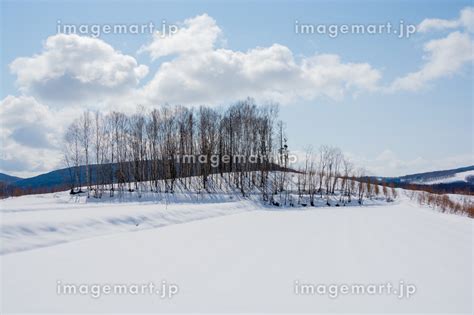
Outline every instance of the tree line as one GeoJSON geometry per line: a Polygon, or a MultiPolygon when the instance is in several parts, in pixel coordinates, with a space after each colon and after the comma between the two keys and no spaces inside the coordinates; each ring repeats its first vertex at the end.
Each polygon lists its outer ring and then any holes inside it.
{"type": "Polygon", "coordinates": [[[434,192],[423,191],[417,190],[407,190],[409,198],[417,202],[421,205],[425,205],[439,211],[444,212],[456,214],[466,215],[474,219],[474,203],[471,197],[466,195],[457,197],[453,196],[452,198],[447,194],[442,194],[434,192]]]}
{"type": "Polygon", "coordinates": [[[64,160],[70,172],[70,190],[72,194],[81,193],[84,186],[88,196],[100,197],[107,191],[112,197],[116,192],[133,191],[140,197],[144,191],[174,193],[177,180],[183,188],[200,192],[210,191],[210,185],[233,185],[244,196],[255,190],[262,194],[262,199],[276,205],[315,204],[315,197],[324,198],[329,206],[329,199],[338,199],[337,205],[351,203],[354,198],[361,205],[364,199],[380,196],[380,189],[388,201],[396,197],[396,189],[390,190],[383,184],[359,180],[366,175],[363,169],[355,167],[339,148],[323,145],[316,151],[308,149],[305,156],[300,159],[298,164],[291,164],[284,123],[278,119],[278,109],[276,105],[258,106],[251,98],[226,108],[165,106],[148,111],[139,106],[134,114],[127,114],[115,111],[107,113],[84,111],[67,129],[64,139],[64,160]],[[197,185],[191,177],[200,177],[197,185]]]}
{"type": "Polygon", "coordinates": [[[305,155],[298,170],[298,175],[294,184],[297,197],[296,203],[305,205],[308,204],[314,207],[316,197],[318,196],[326,201],[326,205],[331,206],[330,200],[335,200],[334,205],[338,206],[342,206],[355,200],[361,205],[365,198],[371,199],[378,198],[382,198],[389,202],[397,198],[397,192],[395,188],[392,184],[388,186],[384,181],[376,181],[366,177],[366,170],[363,168],[357,168],[343,153],[339,148],[326,145],[322,145],[317,151],[310,147],[306,150],[305,155]]]}

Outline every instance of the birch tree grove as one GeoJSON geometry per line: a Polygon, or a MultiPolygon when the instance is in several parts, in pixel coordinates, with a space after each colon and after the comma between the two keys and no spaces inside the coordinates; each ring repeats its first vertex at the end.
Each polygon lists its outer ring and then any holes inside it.
{"type": "Polygon", "coordinates": [[[322,145],[317,152],[310,147],[306,150],[305,159],[299,164],[303,166],[299,170],[296,182],[296,189],[298,196],[299,203],[304,205],[309,204],[314,207],[315,203],[316,195],[325,200],[325,205],[330,205],[329,200],[334,200],[334,205],[339,206],[352,202],[352,197],[357,195],[358,201],[361,205],[365,194],[367,190],[367,182],[359,180],[365,175],[365,171],[362,169],[355,171],[353,163],[345,156],[339,148],[333,147],[326,145],[322,145]],[[309,200],[303,200],[306,195],[309,200]]]}
{"type": "Polygon", "coordinates": [[[191,176],[198,176],[202,179],[197,187],[193,187],[200,191],[212,191],[215,187],[209,187],[209,178],[213,176],[213,183],[229,182],[234,184],[244,196],[251,189],[256,188],[261,190],[263,199],[267,201],[273,198],[268,173],[277,166],[280,158],[271,159],[282,150],[274,146],[277,128],[276,127],[278,110],[276,105],[258,106],[250,99],[235,104],[226,109],[218,109],[202,106],[198,108],[176,107],[164,106],[147,112],[144,108],[140,107],[131,115],[118,112],[103,113],[86,111],[70,125],[64,137],[64,160],[71,169],[71,193],[78,193],[84,187],[96,197],[101,197],[105,190],[109,190],[112,197],[116,191],[136,191],[139,197],[144,190],[173,193],[177,180],[187,189],[192,184],[191,176]]]}

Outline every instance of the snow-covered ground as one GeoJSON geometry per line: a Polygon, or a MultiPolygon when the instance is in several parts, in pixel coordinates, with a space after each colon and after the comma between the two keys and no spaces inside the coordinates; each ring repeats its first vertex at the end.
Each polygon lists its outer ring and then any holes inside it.
{"type": "Polygon", "coordinates": [[[254,198],[244,199],[235,194],[177,194],[167,198],[159,194],[144,195],[139,202],[136,198],[106,199],[98,202],[82,197],[71,197],[66,192],[13,198],[1,201],[1,313],[76,313],[99,312],[113,313],[170,312],[339,312],[362,313],[366,312],[419,313],[472,313],[473,220],[459,216],[439,213],[431,209],[419,207],[402,194],[397,202],[370,206],[278,208],[264,206],[254,198]],[[158,286],[164,282],[178,286],[180,291],[170,299],[151,294],[103,295],[95,299],[91,293],[73,295],[57,294],[61,284],[109,285],[124,284],[129,286],[153,283],[158,286]],[[391,283],[397,288],[401,281],[416,287],[416,292],[410,297],[399,298],[392,294],[346,294],[333,299],[327,295],[295,294],[298,284],[367,285],[391,283]]]}
{"type": "Polygon", "coordinates": [[[233,202],[240,199],[238,195],[214,194],[177,194],[173,195],[149,193],[138,199],[135,194],[126,193],[121,197],[110,198],[106,195],[100,200],[92,198],[87,198],[85,194],[81,196],[70,196],[68,191],[41,195],[29,195],[0,201],[2,225],[0,235],[3,242],[0,254],[4,254],[63,243],[75,240],[116,233],[138,231],[179,223],[236,213],[250,209],[247,201],[233,202]]]}

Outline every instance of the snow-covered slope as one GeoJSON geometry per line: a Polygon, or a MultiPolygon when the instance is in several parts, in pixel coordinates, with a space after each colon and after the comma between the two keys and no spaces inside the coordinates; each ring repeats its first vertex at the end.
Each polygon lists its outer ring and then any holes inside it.
{"type": "Polygon", "coordinates": [[[84,203],[84,197],[72,202],[66,193],[28,196],[1,201],[2,225],[2,314],[17,312],[56,313],[76,313],[99,312],[113,313],[170,312],[358,312],[461,313],[472,314],[472,220],[465,217],[439,213],[427,208],[421,208],[402,196],[398,202],[387,205],[280,209],[265,207],[253,200],[237,198],[233,195],[176,196],[172,204],[164,199],[121,202],[84,203]],[[164,281],[178,285],[180,290],[172,299],[162,299],[155,295],[105,295],[95,299],[89,294],[57,295],[58,282],[73,284],[140,284],[152,282],[159,285],[164,281]],[[416,293],[409,298],[400,299],[393,295],[383,294],[347,295],[331,298],[326,295],[295,295],[295,282],[318,284],[379,284],[389,282],[396,286],[402,281],[416,286],[416,293]]]}
{"type": "Polygon", "coordinates": [[[407,175],[399,177],[391,178],[385,178],[386,181],[391,182],[409,184],[429,185],[444,184],[461,183],[468,184],[474,184],[474,165],[470,166],[453,169],[434,171],[422,173],[407,175]]]}
{"type": "Polygon", "coordinates": [[[436,178],[436,177],[430,179],[424,180],[416,180],[411,183],[415,184],[427,184],[425,185],[435,184],[461,182],[472,182],[474,181],[470,178],[474,176],[474,170],[469,170],[471,171],[466,171],[457,173],[447,176],[441,176],[436,178]]]}
{"type": "MultiPolygon", "coordinates": [[[[104,192],[101,198],[88,198],[86,193],[78,195],[71,195],[67,192],[33,195],[28,195],[0,200],[0,213],[2,220],[0,238],[3,242],[0,254],[5,254],[42,247],[103,235],[125,232],[140,231],[145,229],[154,228],[208,218],[264,208],[261,195],[257,190],[248,192],[244,199],[239,189],[225,182],[219,183],[210,180],[208,184],[209,193],[190,190],[184,188],[182,183],[176,182],[174,194],[152,192],[145,188],[140,192],[116,191],[113,197],[109,196],[109,191],[104,192]]],[[[365,205],[386,204],[383,200],[366,200],[365,205]]],[[[321,206],[326,205],[326,199],[317,199],[314,204],[321,206]]],[[[197,187],[198,178],[194,176],[192,184],[197,187]]],[[[329,202],[337,205],[337,195],[329,202]]],[[[292,194],[293,200],[297,200],[296,196],[292,194]]],[[[358,203],[352,199],[353,204],[358,203]]]]}
{"type": "Polygon", "coordinates": [[[137,231],[196,220],[236,213],[247,210],[249,201],[241,200],[238,194],[194,194],[190,193],[166,194],[147,193],[138,198],[136,194],[126,192],[123,196],[111,198],[106,195],[101,199],[87,198],[86,194],[71,196],[67,191],[49,194],[21,196],[0,201],[2,220],[2,226],[0,236],[3,242],[0,254],[4,254],[57,244],[101,235],[137,231]]]}

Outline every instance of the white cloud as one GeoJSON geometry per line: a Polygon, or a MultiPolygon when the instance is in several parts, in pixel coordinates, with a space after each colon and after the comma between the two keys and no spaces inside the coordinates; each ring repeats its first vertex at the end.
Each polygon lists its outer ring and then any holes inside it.
{"type": "Polygon", "coordinates": [[[171,35],[163,34],[158,31],[153,36],[153,40],[147,45],[142,46],[139,52],[148,52],[153,60],[157,59],[163,56],[174,54],[192,54],[210,51],[213,49],[216,41],[222,34],[222,30],[217,25],[215,20],[206,14],[204,14],[185,20],[179,27],[177,33],[171,35]]]}
{"type": "Polygon", "coordinates": [[[425,56],[426,62],[419,71],[410,73],[403,77],[398,78],[391,84],[390,91],[405,90],[415,91],[426,86],[426,84],[433,80],[452,75],[460,71],[465,64],[471,64],[474,59],[474,42],[468,34],[456,31],[441,39],[431,40],[424,45],[425,56]]]}
{"type": "Polygon", "coordinates": [[[138,65],[134,58],[116,51],[112,46],[99,39],[75,35],[76,34],[60,34],[48,37],[40,54],[32,57],[21,57],[14,60],[10,65],[11,72],[17,76],[16,84],[23,93],[37,97],[42,100],[61,103],[68,102],[86,102],[92,100],[98,100],[111,95],[115,96],[136,87],[140,79],[148,73],[148,66],[138,65]]]}
{"type": "Polygon", "coordinates": [[[474,7],[466,7],[460,11],[459,17],[453,20],[437,19],[425,19],[417,27],[418,32],[423,33],[434,31],[452,30],[457,29],[449,34],[444,38],[431,40],[424,44],[423,48],[425,53],[424,58],[426,61],[419,70],[398,78],[385,90],[392,92],[401,90],[416,91],[423,88],[430,82],[434,80],[453,75],[461,71],[465,65],[471,65],[474,58],[474,42],[470,33],[474,32],[474,7]]]}
{"type": "Polygon", "coordinates": [[[0,102],[0,141],[2,145],[2,153],[0,157],[0,171],[21,176],[28,176],[53,169],[58,167],[61,160],[61,156],[60,145],[65,126],[69,123],[77,112],[71,108],[67,108],[59,110],[52,110],[47,106],[40,103],[32,97],[22,96],[17,97],[9,95],[0,102]]]}
{"type": "Polygon", "coordinates": [[[474,7],[467,7],[461,10],[460,15],[458,19],[451,20],[441,19],[426,19],[421,22],[417,27],[417,31],[423,33],[431,31],[439,31],[448,29],[463,28],[470,32],[474,32],[474,7]]]}
{"type": "Polygon", "coordinates": [[[151,81],[141,91],[144,99],[149,103],[155,104],[170,103],[193,104],[230,102],[250,96],[260,100],[273,100],[284,103],[299,99],[313,99],[319,97],[339,99],[348,93],[356,93],[362,90],[375,90],[381,74],[366,63],[343,63],[337,55],[321,54],[303,58],[297,62],[290,48],[277,44],[267,47],[258,47],[245,52],[213,47],[221,32],[212,18],[204,15],[185,21],[184,26],[177,34],[167,38],[161,38],[156,34],[151,44],[140,50],[148,52],[153,59],[169,55],[177,55],[172,59],[162,64],[151,81]]]}
{"type": "Polygon", "coordinates": [[[40,147],[51,148],[57,145],[53,135],[59,124],[55,120],[48,107],[38,102],[33,98],[24,96],[16,97],[12,96],[8,96],[0,102],[0,110],[1,124],[0,129],[3,137],[7,137],[24,146],[33,148],[40,147]]]}

